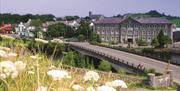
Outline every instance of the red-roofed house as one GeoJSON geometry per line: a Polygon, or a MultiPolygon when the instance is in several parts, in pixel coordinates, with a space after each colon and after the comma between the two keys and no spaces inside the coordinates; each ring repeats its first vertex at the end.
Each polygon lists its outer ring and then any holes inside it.
{"type": "Polygon", "coordinates": [[[10,34],[12,30],[12,25],[10,24],[4,24],[4,21],[1,26],[0,24],[0,33],[6,34],[10,34]]]}

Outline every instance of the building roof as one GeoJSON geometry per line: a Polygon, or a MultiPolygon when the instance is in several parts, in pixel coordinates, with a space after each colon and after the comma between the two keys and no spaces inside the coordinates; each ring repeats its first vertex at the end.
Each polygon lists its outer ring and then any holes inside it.
{"type": "Polygon", "coordinates": [[[120,18],[115,18],[111,17],[107,17],[105,18],[104,18],[100,20],[95,22],[96,23],[101,24],[101,23],[105,24],[116,23],[122,23],[120,22],[124,19],[120,18]]]}
{"type": "MultiPolygon", "coordinates": [[[[162,18],[140,18],[136,19],[130,18],[140,23],[145,24],[170,24],[172,23],[167,20],[168,19],[162,18]]],[[[107,17],[105,18],[104,18],[98,21],[94,22],[96,24],[110,24],[113,23],[111,24],[116,23],[120,23],[125,20],[129,18],[117,18],[111,17],[107,17]]]]}
{"type": "Polygon", "coordinates": [[[141,23],[152,24],[154,23],[159,24],[169,24],[170,23],[167,19],[163,18],[138,18],[140,19],[135,19],[141,23]]]}
{"type": "Polygon", "coordinates": [[[89,16],[91,20],[92,19],[96,19],[97,20],[101,18],[101,17],[105,17],[103,15],[97,14],[95,15],[91,15],[89,16]]]}

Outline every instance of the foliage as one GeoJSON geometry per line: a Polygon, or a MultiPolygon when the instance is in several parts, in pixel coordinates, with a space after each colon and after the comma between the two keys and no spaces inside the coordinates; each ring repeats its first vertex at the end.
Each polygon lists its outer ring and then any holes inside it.
{"type": "Polygon", "coordinates": [[[136,44],[137,42],[138,46],[147,46],[147,42],[141,38],[137,38],[139,39],[136,39],[136,44]]]}
{"type": "Polygon", "coordinates": [[[85,39],[90,39],[90,38],[92,35],[92,30],[89,25],[90,23],[85,21],[81,21],[80,24],[80,25],[77,30],[76,35],[79,36],[81,34],[85,36],[85,39]]]}
{"type": "Polygon", "coordinates": [[[85,36],[81,34],[78,36],[78,40],[81,42],[85,40],[85,36]]]}
{"type": "Polygon", "coordinates": [[[74,55],[73,52],[68,52],[65,56],[63,61],[63,65],[64,64],[72,66],[76,66],[75,65],[74,55]]]}
{"type": "Polygon", "coordinates": [[[35,20],[35,19],[31,21],[31,25],[37,27],[41,27],[43,22],[42,20],[38,19],[35,20]]]}
{"type": "Polygon", "coordinates": [[[100,63],[99,67],[98,68],[103,71],[111,71],[111,66],[109,62],[105,60],[102,60],[100,63]]]}
{"type": "Polygon", "coordinates": [[[101,43],[101,40],[100,35],[99,35],[95,33],[94,32],[91,38],[91,42],[100,43],[101,43]]]}
{"type": "Polygon", "coordinates": [[[4,23],[9,23],[16,24],[20,22],[27,22],[29,18],[30,19],[36,19],[34,20],[39,19],[43,22],[48,21],[54,21],[55,16],[50,14],[38,15],[39,14],[35,15],[29,14],[23,15],[15,14],[7,13],[3,13],[5,14],[0,14],[0,22],[3,22],[4,20],[4,23]]]}
{"type": "Polygon", "coordinates": [[[157,37],[157,38],[159,42],[159,47],[164,48],[165,45],[167,44],[171,44],[172,40],[168,37],[170,36],[164,35],[164,32],[161,30],[157,37]]]}
{"type": "Polygon", "coordinates": [[[67,21],[69,21],[76,20],[80,18],[80,17],[76,15],[74,16],[67,16],[65,17],[67,21]]]}
{"type": "Polygon", "coordinates": [[[175,24],[176,24],[177,27],[180,27],[180,19],[174,19],[170,21],[175,24]]]}
{"type": "Polygon", "coordinates": [[[151,45],[155,47],[159,46],[159,42],[157,38],[154,38],[151,43],[151,45]]]}
{"type": "Polygon", "coordinates": [[[49,26],[47,33],[47,36],[50,37],[61,37],[62,36],[66,38],[69,38],[74,36],[74,32],[72,28],[71,27],[66,25],[62,23],[57,23],[59,24],[56,24],[49,26]]]}

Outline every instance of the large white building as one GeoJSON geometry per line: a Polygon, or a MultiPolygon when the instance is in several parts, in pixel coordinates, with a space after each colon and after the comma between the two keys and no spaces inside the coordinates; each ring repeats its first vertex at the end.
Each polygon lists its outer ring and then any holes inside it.
{"type": "Polygon", "coordinates": [[[125,43],[123,44],[131,43],[136,44],[136,39],[141,38],[148,42],[149,43],[151,43],[152,39],[158,35],[161,30],[163,31],[165,35],[168,35],[172,40],[173,38],[172,23],[167,20],[168,19],[162,18],[129,18],[131,17],[123,18],[115,18],[109,17],[111,18],[104,18],[98,21],[95,21],[94,24],[94,31],[98,34],[100,35],[102,41],[106,42],[115,41],[119,43],[125,43]]]}

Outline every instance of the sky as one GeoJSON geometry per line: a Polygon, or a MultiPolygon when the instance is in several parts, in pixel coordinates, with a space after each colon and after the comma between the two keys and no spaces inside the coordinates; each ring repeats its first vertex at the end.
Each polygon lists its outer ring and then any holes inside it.
{"type": "Polygon", "coordinates": [[[52,14],[58,17],[64,16],[71,15],[88,16],[88,12],[92,10],[93,14],[102,14],[106,16],[111,16],[119,14],[134,13],[142,13],[147,12],[151,10],[156,10],[160,12],[160,13],[164,13],[167,15],[180,16],[180,0],[0,0],[0,13],[5,13],[24,14],[48,14],[52,14]]]}

